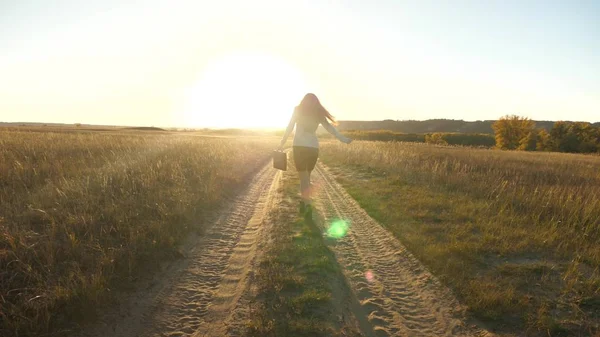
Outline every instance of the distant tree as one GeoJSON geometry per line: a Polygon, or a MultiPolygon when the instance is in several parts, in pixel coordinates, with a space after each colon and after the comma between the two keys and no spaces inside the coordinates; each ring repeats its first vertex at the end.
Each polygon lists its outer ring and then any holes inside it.
{"type": "Polygon", "coordinates": [[[600,129],[592,126],[592,124],[588,123],[578,122],[580,123],[573,123],[572,128],[572,132],[576,134],[579,142],[578,152],[583,153],[590,153],[597,152],[600,145],[600,134],[599,136],[600,129]]]}
{"type": "Polygon", "coordinates": [[[600,153],[600,124],[596,127],[594,127],[595,130],[594,135],[596,142],[596,152],[600,153]]]}
{"type": "Polygon", "coordinates": [[[550,141],[552,150],[561,152],[582,153],[589,153],[598,151],[598,148],[600,144],[600,129],[593,126],[589,123],[581,122],[570,122],[560,121],[555,123],[550,133],[550,141]]]}
{"type": "Polygon", "coordinates": [[[550,135],[545,129],[539,129],[537,133],[536,150],[539,151],[550,151],[552,150],[550,140],[551,142],[550,135]]]}
{"type": "Polygon", "coordinates": [[[534,130],[529,132],[526,136],[521,139],[519,145],[518,150],[527,151],[535,151],[537,148],[538,134],[539,130],[534,130]]]}
{"type": "Polygon", "coordinates": [[[521,145],[524,138],[530,137],[530,135],[534,130],[535,126],[535,122],[525,117],[521,117],[516,115],[507,115],[502,117],[492,125],[495,134],[496,142],[496,146],[501,149],[510,150],[518,149],[521,145]]]}
{"type": "Polygon", "coordinates": [[[448,145],[448,143],[444,138],[442,133],[435,133],[431,134],[426,134],[425,138],[425,142],[431,144],[444,145],[448,145]]]}

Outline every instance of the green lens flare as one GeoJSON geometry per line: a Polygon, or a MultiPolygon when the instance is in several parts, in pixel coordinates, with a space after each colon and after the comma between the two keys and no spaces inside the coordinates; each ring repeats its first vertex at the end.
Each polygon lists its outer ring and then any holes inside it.
{"type": "Polygon", "coordinates": [[[349,226],[347,222],[343,220],[336,220],[332,222],[327,230],[327,235],[330,237],[338,239],[343,237],[346,236],[349,226]]]}

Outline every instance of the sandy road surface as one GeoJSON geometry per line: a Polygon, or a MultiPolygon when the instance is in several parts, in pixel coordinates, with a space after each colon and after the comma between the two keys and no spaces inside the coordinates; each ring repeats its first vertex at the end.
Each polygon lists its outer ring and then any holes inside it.
{"type": "Polygon", "coordinates": [[[486,336],[487,332],[469,326],[465,323],[464,310],[448,289],[442,286],[437,279],[428,272],[417,259],[410,254],[401,243],[365,212],[333,178],[325,166],[317,165],[314,182],[316,190],[317,223],[325,229],[336,220],[341,219],[350,226],[346,236],[328,241],[352,291],[349,310],[359,324],[362,333],[367,336],[486,336]]]}
{"type": "Polygon", "coordinates": [[[214,336],[239,335],[243,330],[243,325],[249,311],[244,295],[251,282],[255,265],[266,240],[262,240],[271,225],[268,218],[269,210],[278,203],[276,192],[281,174],[267,165],[255,176],[247,189],[233,200],[231,204],[206,231],[205,235],[188,243],[185,252],[186,258],[173,264],[145,288],[124,299],[122,306],[102,319],[100,323],[86,331],[82,336],[112,336],[123,337],[146,336],[214,336]]]}

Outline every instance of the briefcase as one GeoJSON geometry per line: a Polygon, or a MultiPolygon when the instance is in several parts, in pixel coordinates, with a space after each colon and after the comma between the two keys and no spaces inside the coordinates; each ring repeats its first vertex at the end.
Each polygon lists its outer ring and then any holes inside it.
{"type": "Polygon", "coordinates": [[[286,152],[280,151],[274,151],[273,154],[273,167],[280,170],[285,171],[287,170],[287,156],[286,152]]]}

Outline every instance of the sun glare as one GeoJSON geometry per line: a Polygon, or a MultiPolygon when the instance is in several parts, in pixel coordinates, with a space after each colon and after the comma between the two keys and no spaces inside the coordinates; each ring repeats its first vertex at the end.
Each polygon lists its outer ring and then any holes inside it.
{"type": "Polygon", "coordinates": [[[240,128],[285,127],[294,107],[300,100],[305,92],[305,82],[301,73],[294,67],[282,59],[269,54],[257,52],[239,52],[229,54],[209,63],[202,73],[196,85],[190,88],[187,92],[185,114],[186,124],[191,127],[240,128]]]}

